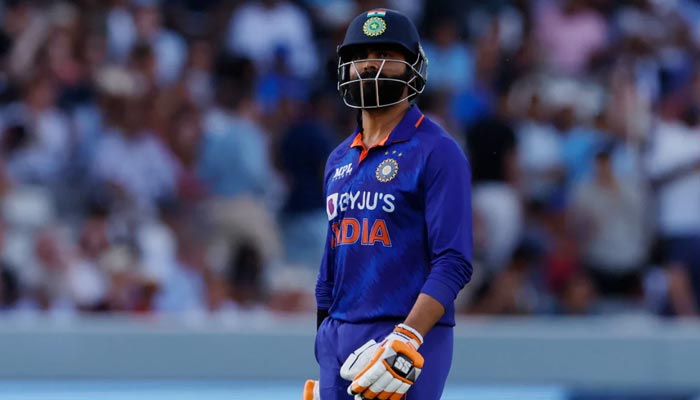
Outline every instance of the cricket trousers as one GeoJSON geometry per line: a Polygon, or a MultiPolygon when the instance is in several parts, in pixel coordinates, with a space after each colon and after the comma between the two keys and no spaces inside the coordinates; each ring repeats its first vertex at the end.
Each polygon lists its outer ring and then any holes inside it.
{"type": "MultiPolygon", "coordinates": [[[[320,368],[320,392],[321,400],[350,400],[354,398],[347,394],[347,387],[352,383],[341,378],[339,372],[342,364],[351,353],[371,339],[379,342],[392,332],[397,322],[377,322],[362,324],[345,323],[328,316],[322,323],[317,333],[315,344],[315,355],[320,368]]],[[[435,326],[424,338],[424,342],[419,351],[425,359],[423,370],[415,383],[406,394],[405,400],[440,400],[452,361],[453,345],[453,327],[435,326]]]]}

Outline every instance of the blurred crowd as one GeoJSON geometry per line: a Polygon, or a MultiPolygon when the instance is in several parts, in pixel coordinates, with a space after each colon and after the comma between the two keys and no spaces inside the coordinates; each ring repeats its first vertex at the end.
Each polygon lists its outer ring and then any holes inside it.
{"type": "Polygon", "coordinates": [[[356,113],[344,107],[336,91],[336,49],[351,18],[363,10],[384,6],[402,11],[418,23],[429,62],[428,85],[418,105],[452,134],[468,155],[473,169],[474,278],[457,300],[462,314],[576,314],[633,313],[697,316],[700,309],[700,37],[700,1],[694,0],[385,0],[62,0],[5,0],[0,9],[0,309],[9,312],[73,312],[208,313],[230,310],[310,311],[315,308],[313,289],[327,227],[322,184],[326,156],[355,127],[356,113]]]}

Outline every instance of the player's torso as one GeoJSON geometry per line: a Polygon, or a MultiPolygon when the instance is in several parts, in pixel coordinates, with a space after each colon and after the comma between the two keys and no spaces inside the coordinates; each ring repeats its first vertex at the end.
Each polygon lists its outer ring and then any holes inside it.
{"type": "Polygon", "coordinates": [[[370,149],[365,159],[360,162],[360,148],[350,148],[344,157],[338,159],[337,166],[329,168],[326,191],[326,210],[331,226],[335,233],[333,247],[355,245],[393,247],[401,244],[395,241],[404,239],[396,229],[407,224],[416,224],[422,207],[422,200],[419,187],[420,163],[421,155],[406,142],[370,149]]]}
{"type": "Polygon", "coordinates": [[[334,289],[336,317],[354,320],[366,317],[401,314],[408,311],[428,273],[428,259],[425,226],[423,184],[422,180],[424,156],[417,137],[370,149],[364,159],[360,161],[361,147],[347,148],[329,159],[326,181],[326,210],[333,235],[328,245],[332,248],[336,274],[334,289]],[[386,294],[399,290],[407,291],[396,298],[396,303],[384,306],[386,294]]]}

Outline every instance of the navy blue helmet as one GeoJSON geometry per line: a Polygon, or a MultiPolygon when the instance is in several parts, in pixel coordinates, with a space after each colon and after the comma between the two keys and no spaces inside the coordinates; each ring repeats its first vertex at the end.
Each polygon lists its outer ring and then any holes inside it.
{"type": "Polygon", "coordinates": [[[427,79],[428,61],[420,44],[420,38],[416,27],[408,17],[397,11],[386,9],[375,9],[363,13],[354,18],[347,29],[343,42],[337,49],[339,59],[338,68],[338,89],[346,105],[351,107],[364,109],[386,107],[399,103],[405,100],[414,101],[424,89],[427,79]],[[406,61],[389,59],[376,60],[358,59],[358,49],[386,47],[400,51],[405,57],[406,61]],[[406,64],[406,72],[400,76],[387,76],[382,69],[388,61],[406,64]],[[368,61],[375,61],[377,69],[371,72],[360,71],[358,65],[368,61]]]}

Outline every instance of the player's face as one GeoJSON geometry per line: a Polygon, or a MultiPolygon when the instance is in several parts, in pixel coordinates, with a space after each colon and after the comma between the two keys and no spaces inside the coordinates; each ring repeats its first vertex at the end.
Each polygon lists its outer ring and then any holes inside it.
{"type": "Polygon", "coordinates": [[[349,74],[351,80],[362,79],[362,81],[350,85],[349,90],[352,97],[358,103],[362,102],[365,106],[373,106],[381,104],[392,104],[407,96],[407,88],[404,82],[407,80],[408,66],[404,52],[389,46],[378,46],[374,47],[362,47],[357,49],[352,53],[349,74]]]}
{"type": "Polygon", "coordinates": [[[367,47],[359,48],[353,52],[352,57],[355,68],[350,68],[350,75],[351,79],[357,79],[358,73],[364,78],[374,72],[371,77],[374,77],[378,71],[381,76],[391,77],[402,76],[407,71],[407,65],[403,63],[406,59],[403,53],[395,49],[383,46],[367,47]]]}

